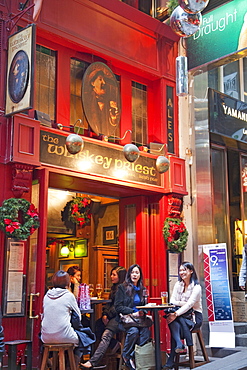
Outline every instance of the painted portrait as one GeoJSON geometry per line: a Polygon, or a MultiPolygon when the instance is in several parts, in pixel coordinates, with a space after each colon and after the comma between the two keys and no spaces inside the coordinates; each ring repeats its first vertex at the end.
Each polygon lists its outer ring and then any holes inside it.
{"type": "Polygon", "coordinates": [[[83,77],[82,84],[82,102],[85,115],[88,122],[93,131],[98,135],[102,134],[108,137],[114,135],[119,124],[121,111],[121,107],[120,94],[117,80],[114,74],[108,66],[100,62],[95,62],[88,67],[83,77]]]}

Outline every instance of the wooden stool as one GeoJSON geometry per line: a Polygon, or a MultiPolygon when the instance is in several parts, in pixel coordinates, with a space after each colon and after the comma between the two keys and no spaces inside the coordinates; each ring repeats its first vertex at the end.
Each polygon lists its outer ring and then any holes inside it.
{"type": "Polygon", "coordinates": [[[180,366],[185,367],[190,367],[190,369],[203,365],[209,362],[208,354],[207,353],[202,335],[202,333],[200,329],[195,329],[197,330],[193,330],[192,333],[196,333],[200,344],[201,349],[204,359],[204,361],[196,361],[194,357],[194,355],[193,344],[192,346],[188,346],[189,354],[189,360],[187,361],[179,362],[180,356],[180,354],[176,354],[175,363],[175,370],[178,370],[180,366]]]}
{"type": "Polygon", "coordinates": [[[44,348],[43,359],[42,358],[41,370],[43,370],[47,369],[47,361],[49,357],[49,352],[53,352],[53,354],[52,369],[56,370],[57,360],[59,356],[59,370],[65,370],[65,353],[66,349],[68,351],[68,355],[70,367],[71,370],[76,370],[76,366],[73,352],[74,346],[73,344],[49,344],[45,343],[47,344],[43,344],[44,348]]]}

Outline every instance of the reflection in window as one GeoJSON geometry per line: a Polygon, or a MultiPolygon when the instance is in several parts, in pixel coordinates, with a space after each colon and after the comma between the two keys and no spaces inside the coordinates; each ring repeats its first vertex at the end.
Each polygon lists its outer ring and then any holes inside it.
{"type": "MultiPolygon", "coordinates": [[[[85,62],[78,60],[72,58],[70,65],[70,124],[73,125],[78,119],[82,120],[81,128],[88,129],[88,124],[85,117],[82,106],[81,92],[82,86],[82,79],[85,71],[89,64],[85,62]]],[[[82,134],[85,132],[78,132],[82,134]]]]}
{"type": "Polygon", "coordinates": [[[104,261],[104,287],[103,289],[104,293],[110,293],[112,285],[111,279],[110,276],[112,269],[118,266],[118,261],[117,259],[113,259],[105,258],[104,261]]]}
{"type": "Polygon", "coordinates": [[[132,81],[132,141],[137,144],[142,145],[147,144],[147,88],[145,85],[132,81]]]}
{"type": "Polygon", "coordinates": [[[127,227],[126,228],[126,266],[130,266],[136,262],[136,208],[135,204],[130,204],[132,205],[127,205],[125,209],[125,218],[127,227]]]}
{"type": "Polygon", "coordinates": [[[238,99],[240,98],[240,94],[239,73],[239,62],[235,61],[224,66],[223,69],[223,77],[224,89],[224,93],[234,98],[238,99]]]}
{"type": "Polygon", "coordinates": [[[227,238],[227,231],[226,229],[227,221],[226,219],[227,215],[226,198],[227,200],[226,191],[226,174],[225,154],[223,150],[216,149],[212,149],[211,153],[212,161],[213,185],[213,198],[214,196],[213,206],[214,222],[216,243],[226,242],[227,238]]]}
{"type": "Polygon", "coordinates": [[[36,110],[47,114],[50,116],[51,120],[55,120],[55,102],[56,70],[56,52],[52,50],[39,45],[36,45],[36,87],[35,106],[36,110]]]}
{"type": "Polygon", "coordinates": [[[245,58],[247,57],[243,58],[243,68],[244,84],[244,101],[247,102],[247,58],[245,58]]]}

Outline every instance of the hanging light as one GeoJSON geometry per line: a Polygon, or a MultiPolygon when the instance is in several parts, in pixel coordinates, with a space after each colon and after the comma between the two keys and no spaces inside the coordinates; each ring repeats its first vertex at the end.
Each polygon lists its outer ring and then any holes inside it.
{"type": "Polygon", "coordinates": [[[140,154],[140,152],[137,146],[133,144],[126,144],[123,149],[123,152],[125,157],[129,162],[133,162],[137,160],[139,158],[140,154]]]}
{"type": "Polygon", "coordinates": [[[189,37],[195,34],[199,29],[202,18],[201,13],[191,14],[187,13],[184,9],[179,6],[177,6],[173,11],[170,18],[170,25],[173,31],[178,35],[182,37],[189,37]]]}
{"type": "Polygon", "coordinates": [[[164,156],[158,156],[156,160],[156,168],[159,173],[164,173],[168,171],[170,166],[170,162],[168,158],[164,156]]]}
{"type": "Polygon", "coordinates": [[[68,257],[69,255],[69,251],[70,253],[69,248],[66,244],[65,246],[61,247],[60,252],[60,256],[63,257],[68,257]]]}
{"type": "Polygon", "coordinates": [[[209,0],[178,0],[179,5],[188,13],[194,14],[199,12],[203,11],[208,4],[209,0]]]}
{"type": "Polygon", "coordinates": [[[75,154],[79,153],[83,148],[84,146],[84,142],[82,138],[77,134],[70,134],[66,139],[66,147],[69,153],[74,155],[75,154]]]}

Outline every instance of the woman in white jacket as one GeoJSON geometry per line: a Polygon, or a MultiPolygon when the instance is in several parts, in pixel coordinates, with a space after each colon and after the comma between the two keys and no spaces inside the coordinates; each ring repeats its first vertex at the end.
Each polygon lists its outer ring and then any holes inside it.
{"type": "MultiPolygon", "coordinates": [[[[70,285],[70,278],[67,272],[60,270],[53,275],[52,282],[54,287],[46,292],[43,302],[43,316],[41,326],[41,340],[45,343],[73,343],[76,347],[79,342],[78,336],[71,324],[71,315],[72,311],[75,311],[81,319],[81,314],[75,296],[68,290],[70,285]]],[[[80,354],[75,352],[75,360],[78,365],[80,358],[80,354]]]]}
{"type": "Polygon", "coordinates": [[[166,316],[171,334],[171,351],[167,362],[164,368],[167,369],[172,369],[174,366],[175,355],[184,351],[185,347],[180,338],[186,339],[187,345],[193,345],[191,331],[196,328],[199,328],[202,324],[202,313],[201,290],[195,270],[194,266],[188,262],[183,262],[179,269],[179,281],[175,284],[170,302],[176,306],[176,311],[166,316]],[[189,312],[193,308],[193,315],[189,312]]]}

